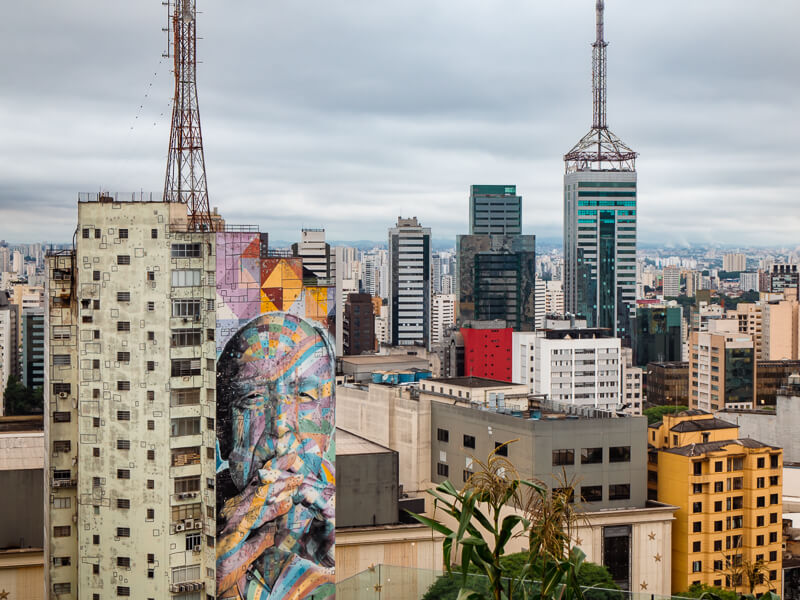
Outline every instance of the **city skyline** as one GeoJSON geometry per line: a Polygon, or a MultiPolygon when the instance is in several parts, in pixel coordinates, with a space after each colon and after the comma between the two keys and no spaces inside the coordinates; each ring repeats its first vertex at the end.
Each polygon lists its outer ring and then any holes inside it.
{"type": "MultiPolygon", "coordinates": [[[[202,5],[199,84],[211,201],[231,223],[256,223],[274,239],[295,239],[301,227],[325,226],[330,239],[380,238],[398,215],[419,217],[439,240],[464,232],[470,184],[513,184],[523,197],[524,232],[554,238],[561,229],[561,157],[591,122],[590,63],[593,17],[589,2],[525,6],[508,2],[495,11],[479,4],[432,8],[415,2],[392,6],[284,6],[268,9],[249,1],[235,13],[215,4],[202,5]],[[324,222],[308,222],[307,214],[324,215],[324,222]]],[[[791,243],[798,218],[791,215],[792,185],[798,178],[793,145],[798,84],[788,76],[799,67],[790,28],[800,9],[787,1],[760,6],[739,2],[675,3],[655,6],[618,0],[607,5],[609,126],[640,152],[640,243],[791,243]]],[[[0,214],[15,227],[2,236],[13,242],[35,239],[69,240],[77,193],[103,188],[115,193],[144,189],[160,196],[166,162],[171,74],[160,54],[166,46],[163,6],[118,7],[111,16],[89,0],[76,4],[11,7],[0,47],[19,58],[0,67],[10,92],[0,102],[0,124],[7,137],[0,175],[0,214]]]]}

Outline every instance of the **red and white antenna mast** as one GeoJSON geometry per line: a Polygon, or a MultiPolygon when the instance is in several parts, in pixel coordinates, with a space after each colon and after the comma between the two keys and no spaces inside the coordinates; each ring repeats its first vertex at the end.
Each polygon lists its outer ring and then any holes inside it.
{"type": "Polygon", "coordinates": [[[591,129],[564,157],[567,172],[593,170],[616,171],[635,171],[635,161],[637,154],[613,133],[608,128],[606,117],[607,77],[607,62],[606,49],[608,45],[604,38],[604,0],[596,0],[596,41],[592,44],[592,64],[593,121],[591,129]]]}
{"type": "Polygon", "coordinates": [[[164,202],[178,202],[186,204],[188,213],[188,227],[190,231],[212,231],[213,225],[210,214],[196,82],[196,0],[169,0],[163,4],[168,7],[168,49],[165,57],[173,56],[175,83],[170,137],[164,193],[164,202]]]}

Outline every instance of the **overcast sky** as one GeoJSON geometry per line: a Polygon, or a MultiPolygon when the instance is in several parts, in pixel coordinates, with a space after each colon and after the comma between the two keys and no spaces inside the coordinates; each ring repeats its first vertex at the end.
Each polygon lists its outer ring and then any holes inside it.
{"type": "MultiPolygon", "coordinates": [[[[561,236],[563,156],[591,125],[591,42],[594,36],[594,0],[345,0],[341,2],[314,0],[200,0],[198,85],[210,198],[229,223],[257,224],[274,239],[295,240],[301,227],[325,227],[331,240],[383,239],[398,215],[418,217],[440,239],[466,232],[469,184],[516,184],[524,198],[524,230],[544,238],[561,236]]],[[[798,244],[800,225],[800,54],[797,37],[800,3],[795,0],[670,0],[607,0],[609,127],[638,153],[640,242],[798,244]]],[[[164,51],[166,13],[159,0],[41,0],[4,4],[0,32],[0,237],[10,241],[69,240],[75,227],[78,191],[163,191],[172,78],[164,51]]]]}

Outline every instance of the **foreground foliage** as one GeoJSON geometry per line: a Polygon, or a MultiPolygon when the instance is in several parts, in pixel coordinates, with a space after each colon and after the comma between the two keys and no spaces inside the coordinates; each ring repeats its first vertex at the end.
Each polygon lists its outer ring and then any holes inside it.
{"type": "MultiPolygon", "coordinates": [[[[577,578],[580,585],[584,587],[583,594],[585,600],[623,600],[624,596],[616,585],[605,567],[589,562],[584,562],[579,570],[577,578]],[[593,586],[597,589],[585,589],[593,586]]],[[[427,591],[421,600],[456,600],[462,585],[462,579],[458,574],[442,575],[427,591]]],[[[528,559],[528,553],[514,553],[501,558],[501,563],[510,578],[519,579],[522,575],[522,570],[528,559]]],[[[474,565],[470,567],[470,573],[467,577],[465,587],[478,593],[482,597],[489,597],[488,579],[478,573],[474,565]]],[[[536,585],[531,583],[525,583],[529,597],[536,595],[536,585]]]]}
{"type": "Polygon", "coordinates": [[[497,600],[525,599],[529,598],[575,600],[584,600],[578,575],[584,563],[585,555],[578,547],[570,547],[571,530],[575,517],[569,488],[550,495],[544,485],[520,478],[513,464],[507,458],[496,454],[499,448],[490,454],[486,463],[475,460],[477,468],[460,492],[448,480],[428,492],[434,497],[435,512],[442,509],[456,524],[454,529],[436,518],[413,515],[415,519],[444,535],[443,550],[445,567],[450,575],[453,561],[461,551],[458,600],[473,598],[490,598],[497,600]],[[505,557],[510,540],[527,536],[529,550],[515,564],[505,557]],[[479,591],[470,587],[478,585],[474,573],[482,575],[486,586],[479,591]]]}

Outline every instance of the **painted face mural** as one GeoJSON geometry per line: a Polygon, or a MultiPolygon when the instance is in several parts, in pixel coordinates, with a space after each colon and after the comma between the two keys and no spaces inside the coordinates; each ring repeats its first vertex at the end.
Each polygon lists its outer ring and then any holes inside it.
{"type": "Polygon", "coordinates": [[[276,311],[256,317],[238,330],[225,345],[217,365],[217,597],[247,600],[325,598],[334,597],[334,489],[334,354],[328,333],[322,327],[300,317],[276,311]]]}

